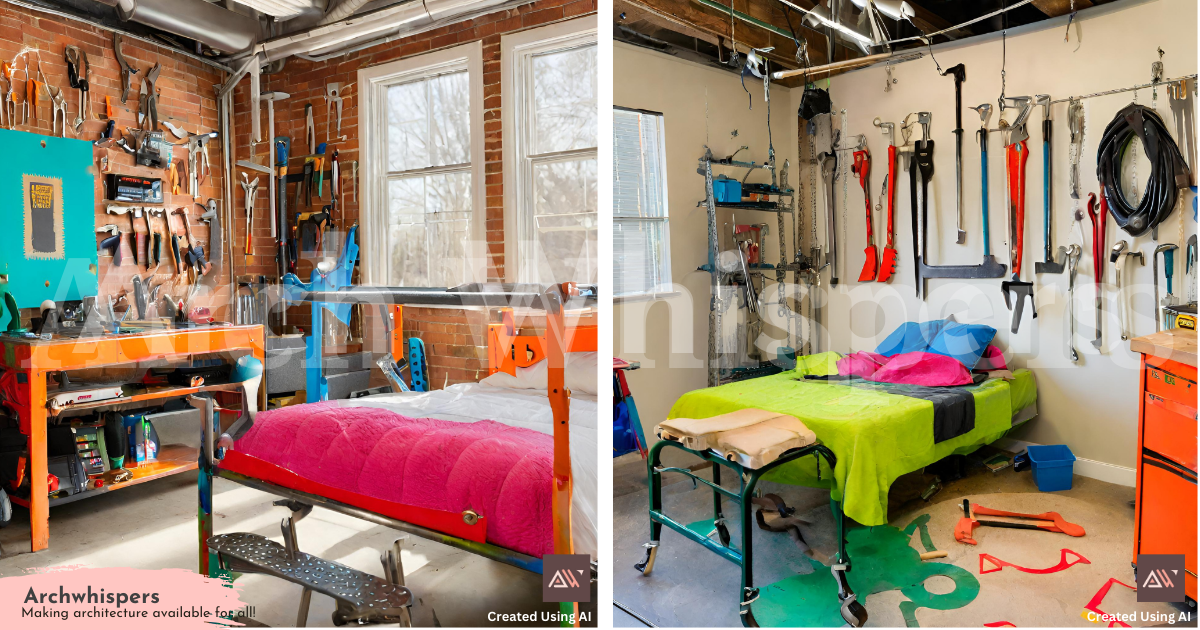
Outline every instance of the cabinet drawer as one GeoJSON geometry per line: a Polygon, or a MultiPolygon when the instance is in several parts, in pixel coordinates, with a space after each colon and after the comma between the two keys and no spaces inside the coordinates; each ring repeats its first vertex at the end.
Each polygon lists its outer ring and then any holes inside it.
{"type": "Polygon", "coordinates": [[[1146,365],[1145,386],[1146,391],[1162,398],[1191,407],[1194,415],[1197,404],[1197,385],[1195,381],[1152,365],[1146,365]]]}
{"type": "Polygon", "coordinates": [[[1144,448],[1161,454],[1191,469],[1194,475],[1197,468],[1197,423],[1195,410],[1177,402],[1149,393],[1145,394],[1142,444],[1144,448]]]}
{"type": "Polygon", "coordinates": [[[1135,553],[1146,554],[1185,554],[1185,569],[1195,575],[1197,569],[1197,483],[1195,474],[1180,470],[1175,463],[1143,450],[1141,461],[1141,472],[1138,498],[1139,537],[1135,553]]]}

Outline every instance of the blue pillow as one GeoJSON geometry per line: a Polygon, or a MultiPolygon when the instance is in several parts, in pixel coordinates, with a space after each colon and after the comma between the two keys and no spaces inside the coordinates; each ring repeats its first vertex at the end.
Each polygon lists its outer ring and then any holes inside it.
{"type": "Polygon", "coordinates": [[[969,370],[974,368],[997,332],[995,328],[986,325],[976,324],[964,324],[948,322],[930,344],[928,350],[929,352],[954,358],[963,363],[969,370]]]}
{"type": "Polygon", "coordinates": [[[875,353],[889,357],[910,352],[923,352],[929,350],[929,346],[947,324],[946,320],[936,320],[921,323],[907,322],[901,325],[895,330],[876,348],[875,353]]]}

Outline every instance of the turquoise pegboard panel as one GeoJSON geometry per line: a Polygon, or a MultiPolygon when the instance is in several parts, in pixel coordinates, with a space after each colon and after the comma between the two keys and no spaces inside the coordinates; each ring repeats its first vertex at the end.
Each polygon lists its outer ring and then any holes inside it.
{"type": "Polygon", "coordinates": [[[77,300],[98,294],[97,245],[95,230],[95,184],[92,142],[0,129],[0,142],[6,149],[0,156],[0,206],[6,210],[0,213],[0,274],[7,275],[8,287],[20,308],[38,307],[45,300],[77,300]]]}

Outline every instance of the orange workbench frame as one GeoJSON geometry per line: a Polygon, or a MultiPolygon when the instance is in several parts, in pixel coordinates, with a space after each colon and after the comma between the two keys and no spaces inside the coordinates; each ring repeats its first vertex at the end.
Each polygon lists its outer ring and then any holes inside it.
{"type": "MultiPolygon", "coordinates": [[[[265,361],[265,340],[263,326],[228,326],[171,330],[82,338],[61,338],[48,340],[0,336],[0,367],[17,373],[17,395],[30,402],[28,406],[18,406],[20,429],[28,438],[31,490],[29,501],[14,497],[13,502],[29,507],[31,524],[31,551],[36,552],[49,547],[49,520],[47,424],[52,414],[48,408],[47,375],[51,372],[134,364],[145,361],[183,358],[190,355],[218,353],[250,354],[261,361],[265,361]]],[[[196,392],[198,388],[163,388],[150,394],[110,400],[99,406],[179,397],[196,392]]]]}

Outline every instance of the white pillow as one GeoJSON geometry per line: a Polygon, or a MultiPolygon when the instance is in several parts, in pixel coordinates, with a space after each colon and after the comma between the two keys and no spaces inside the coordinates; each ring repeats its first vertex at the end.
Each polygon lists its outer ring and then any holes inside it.
{"type": "MultiPolygon", "coordinates": [[[[598,358],[596,352],[574,352],[566,354],[565,384],[571,390],[591,395],[597,395],[597,364],[598,358]]],[[[483,379],[479,382],[490,386],[514,389],[534,389],[543,390],[547,389],[547,361],[543,360],[527,368],[517,367],[515,376],[502,372],[498,372],[483,379]]]]}

